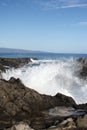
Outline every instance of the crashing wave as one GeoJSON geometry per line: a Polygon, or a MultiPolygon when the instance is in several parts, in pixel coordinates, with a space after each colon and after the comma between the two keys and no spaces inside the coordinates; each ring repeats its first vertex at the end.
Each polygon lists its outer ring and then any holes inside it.
{"type": "Polygon", "coordinates": [[[41,94],[54,95],[59,92],[60,93],[73,97],[77,103],[85,103],[87,102],[87,98],[86,94],[87,90],[87,83],[82,80],[78,77],[77,77],[75,73],[77,70],[78,69],[76,60],[75,60],[71,58],[71,59],[50,60],[42,60],[34,61],[30,64],[21,68],[15,69],[10,69],[5,72],[7,73],[2,73],[3,78],[9,81],[10,77],[20,78],[25,85],[26,86],[34,89],[41,93],[41,94]]]}

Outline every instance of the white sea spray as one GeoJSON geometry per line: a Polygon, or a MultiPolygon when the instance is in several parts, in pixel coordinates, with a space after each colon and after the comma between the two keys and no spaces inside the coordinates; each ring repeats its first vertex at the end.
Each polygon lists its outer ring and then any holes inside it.
{"type": "Polygon", "coordinates": [[[53,95],[60,93],[73,97],[77,103],[86,103],[87,101],[87,82],[85,82],[79,78],[76,74],[77,69],[78,69],[76,60],[72,59],[54,60],[42,60],[34,61],[33,63],[28,65],[21,68],[15,69],[10,69],[5,72],[7,73],[2,73],[2,77],[7,80],[11,79],[9,78],[11,77],[20,78],[24,84],[26,86],[36,90],[37,91],[42,94],[53,95]]]}

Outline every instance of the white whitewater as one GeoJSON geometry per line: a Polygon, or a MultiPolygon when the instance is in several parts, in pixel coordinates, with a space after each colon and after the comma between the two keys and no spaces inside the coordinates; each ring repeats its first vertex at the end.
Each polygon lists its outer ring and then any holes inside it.
{"type": "Polygon", "coordinates": [[[2,77],[7,80],[11,79],[9,78],[11,77],[20,78],[24,84],[26,86],[36,90],[37,91],[42,94],[54,95],[58,93],[58,92],[66,95],[71,96],[74,98],[77,103],[86,103],[87,101],[87,82],[85,82],[77,77],[76,75],[75,77],[75,71],[78,69],[76,64],[77,64],[75,60],[71,59],[67,60],[49,60],[35,61],[31,64],[27,65],[22,68],[16,69],[10,69],[5,72],[7,73],[2,73],[2,77]]]}

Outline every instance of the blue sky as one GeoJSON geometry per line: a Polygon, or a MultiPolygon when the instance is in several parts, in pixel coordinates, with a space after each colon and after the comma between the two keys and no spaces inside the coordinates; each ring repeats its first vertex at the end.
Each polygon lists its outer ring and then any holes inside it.
{"type": "Polygon", "coordinates": [[[0,47],[17,48],[31,50],[38,50],[56,52],[61,52],[82,53],[87,53],[87,0],[0,0],[0,47]]]}

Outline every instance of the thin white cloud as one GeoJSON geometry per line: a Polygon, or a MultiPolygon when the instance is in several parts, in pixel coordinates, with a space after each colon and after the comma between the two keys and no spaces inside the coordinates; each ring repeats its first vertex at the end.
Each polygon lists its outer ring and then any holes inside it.
{"type": "MultiPolygon", "coordinates": [[[[44,9],[59,9],[70,8],[74,8],[87,7],[87,0],[16,0],[21,3],[23,2],[27,3],[24,5],[32,3],[35,4],[39,4],[37,5],[44,9]]],[[[8,6],[10,2],[14,1],[12,0],[0,0],[0,4],[3,6],[8,6]]]]}
{"type": "Polygon", "coordinates": [[[59,7],[56,7],[56,9],[59,8],[78,8],[83,7],[87,7],[87,4],[78,4],[74,5],[67,5],[59,7]]]}
{"type": "Polygon", "coordinates": [[[34,1],[43,7],[43,8],[48,9],[57,9],[70,8],[76,8],[83,7],[87,7],[87,0],[36,0],[34,1]]]}

